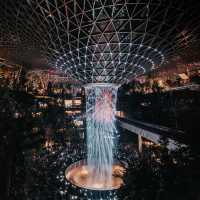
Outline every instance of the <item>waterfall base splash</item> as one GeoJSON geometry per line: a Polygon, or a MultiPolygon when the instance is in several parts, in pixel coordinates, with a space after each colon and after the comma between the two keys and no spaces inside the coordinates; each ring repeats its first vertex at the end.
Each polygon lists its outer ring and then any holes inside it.
{"type": "Polygon", "coordinates": [[[117,164],[113,164],[112,167],[112,178],[108,181],[109,180],[105,181],[104,179],[95,180],[91,178],[96,175],[96,172],[94,170],[90,170],[89,166],[83,161],[79,161],[79,162],[73,164],[68,167],[65,172],[65,176],[66,178],[70,183],[79,187],[91,190],[103,190],[101,191],[110,190],[114,190],[118,189],[122,186],[123,182],[122,177],[125,171],[123,167],[121,165],[117,164]]]}

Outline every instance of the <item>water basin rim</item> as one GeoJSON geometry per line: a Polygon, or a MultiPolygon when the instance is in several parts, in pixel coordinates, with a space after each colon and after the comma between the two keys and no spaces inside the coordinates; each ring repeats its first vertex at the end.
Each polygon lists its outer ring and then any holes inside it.
{"type": "Polygon", "coordinates": [[[109,83],[89,83],[82,86],[85,88],[85,89],[95,87],[112,87],[117,89],[121,86],[119,84],[109,83]]]}

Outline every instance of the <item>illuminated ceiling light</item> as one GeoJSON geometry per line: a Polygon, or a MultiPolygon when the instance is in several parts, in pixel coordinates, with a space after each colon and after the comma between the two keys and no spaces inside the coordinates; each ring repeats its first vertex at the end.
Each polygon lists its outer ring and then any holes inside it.
{"type": "Polygon", "coordinates": [[[49,12],[48,17],[52,18],[53,16],[51,12],[49,12]]]}
{"type": "MultiPolygon", "coordinates": [[[[148,31],[153,30],[150,23],[147,25],[149,26],[147,30],[141,30],[138,35],[138,30],[136,26],[132,26],[132,21],[135,20],[135,15],[123,15],[124,20],[121,20],[120,16],[121,12],[113,15],[111,20],[109,16],[105,16],[105,20],[109,22],[113,21],[113,26],[109,26],[110,30],[102,30],[98,29],[99,19],[97,15],[94,15],[92,24],[94,28],[89,28],[90,23],[87,19],[89,7],[85,6],[79,14],[79,9],[73,10],[69,13],[69,21],[80,14],[84,14],[85,17],[77,24],[73,24],[72,26],[68,26],[64,22],[63,25],[66,31],[66,37],[64,38],[61,31],[59,31],[60,26],[57,24],[51,24],[52,28],[48,35],[44,38],[47,39],[46,44],[50,44],[48,47],[47,53],[51,56],[50,50],[53,48],[58,48],[53,51],[57,51],[56,56],[56,63],[54,62],[55,66],[58,67],[63,63],[63,67],[72,67],[71,74],[76,79],[83,78],[81,72],[83,72],[80,66],[83,65],[84,69],[88,62],[87,70],[91,72],[93,67],[96,69],[97,75],[100,74],[106,64],[114,71],[116,71],[116,65],[120,68],[117,72],[122,73],[121,65],[125,70],[124,74],[120,77],[118,73],[116,83],[121,84],[124,80],[125,76],[128,77],[127,74],[132,73],[131,69],[131,65],[137,66],[135,63],[141,62],[148,71],[153,66],[159,67],[165,60],[168,53],[168,45],[166,41],[166,48],[165,43],[161,44],[160,36],[148,31]],[[122,25],[126,19],[127,27],[122,25]],[[77,75],[73,73],[78,66],[77,75]],[[53,33],[57,38],[55,42],[53,35],[53,33]],[[60,54],[63,48],[65,54],[60,54]],[[54,40],[48,40],[49,36],[54,40]],[[104,51],[109,49],[109,51],[104,51]],[[64,55],[63,57],[59,55],[64,55]],[[97,31],[95,27],[97,27],[97,31]]],[[[140,19],[141,16],[138,16],[141,21],[142,25],[145,25],[148,21],[154,19],[149,10],[149,15],[140,19]]],[[[122,13],[128,14],[129,10],[129,3],[125,2],[126,6],[122,7],[122,13]]],[[[100,12],[106,6],[106,2],[105,5],[98,5],[94,4],[94,13],[97,8],[100,12]]],[[[110,73],[104,77],[102,76],[102,80],[112,80],[114,74],[110,73]]],[[[110,1],[109,8],[116,8],[114,1],[110,1]]],[[[87,81],[91,80],[91,73],[87,73],[87,81]]],[[[43,1],[37,1],[39,6],[43,1]]],[[[59,11],[62,6],[55,9],[59,11]]],[[[54,19],[59,19],[55,14],[54,19]]],[[[155,15],[155,20],[160,20],[155,15]]],[[[138,5],[138,13],[141,8],[138,5]]],[[[146,2],[143,6],[148,6],[146,2]]],[[[152,23],[153,27],[157,24],[152,23]]],[[[78,0],[76,4],[80,4],[78,0]]],[[[168,39],[167,37],[162,39],[168,39]]],[[[141,69],[138,71],[142,71],[142,67],[141,69]]]]}

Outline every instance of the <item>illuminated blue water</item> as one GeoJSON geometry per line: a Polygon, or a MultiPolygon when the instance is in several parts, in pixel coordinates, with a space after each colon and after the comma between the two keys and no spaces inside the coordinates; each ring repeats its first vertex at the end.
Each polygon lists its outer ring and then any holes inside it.
{"type": "Polygon", "coordinates": [[[113,156],[115,148],[115,139],[117,131],[116,132],[115,121],[116,102],[117,96],[117,86],[110,84],[91,84],[86,86],[86,112],[87,134],[87,162],[89,169],[93,171],[94,177],[91,177],[91,181],[95,184],[96,180],[100,181],[103,183],[105,183],[112,180],[112,174],[113,156]]]}

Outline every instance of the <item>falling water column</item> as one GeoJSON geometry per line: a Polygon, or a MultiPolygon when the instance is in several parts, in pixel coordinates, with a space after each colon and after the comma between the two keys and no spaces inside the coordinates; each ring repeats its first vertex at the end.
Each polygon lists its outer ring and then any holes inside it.
{"type": "Polygon", "coordinates": [[[117,91],[118,87],[113,84],[109,84],[96,83],[92,84],[85,85],[86,95],[86,113],[87,135],[87,160],[88,170],[92,175],[90,180],[89,178],[90,184],[94,185],[98,183],[99,184],[106,187],[107,183],[112,180],[112,175],[113,155],[115,147],[115,139],[117,131],[115,125],[115,116],[117,95],[117,91]]]}

